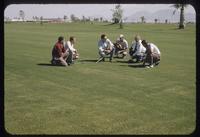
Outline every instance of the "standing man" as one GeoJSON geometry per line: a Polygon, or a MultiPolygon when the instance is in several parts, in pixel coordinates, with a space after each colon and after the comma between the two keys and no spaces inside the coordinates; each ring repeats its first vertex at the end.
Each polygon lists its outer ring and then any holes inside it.
{"type": "Polygon", "coordinates": [[[63,43],[64,41],[64,39],[61,35],[58,39],[57,43],[55,44],[52,50],[52,58],[51,63],[54,65],[59,65],[68,66],[67,62],[66,61],[67,58],[69,54],[64,47],[63,43]]]}
{"type": "Polygon", "coordinates": [[[160,51],[156,45],[152,43],[149,43],[145,40],[143,40],[142,43],[144,46],[145,48],[146,46],[146,59],[144,61],[144,67],[146,62],[147,63],[150,65],[146,67],[148,68],[151,67],[151,68],[160,63],[161,52],[160,51]]]}
{"type": "Polygon", "coordinates": [[[106,54],[107,55],[109,55],[109,61],[112,62],[112,59],[114,51],[114,47],[113,43],[109,40],[105,34],[103,34],[102,33],[101,38],[98,43],[98,46],[100,58],[99,59],[96,63],[101,61],[105,61],[106,54]]]}
{"type": "Polygon", "coordinates": [[[76,41],[76,38],[73,36],[71,36],[67,42],[65,44],[65,49],[69,51],[69,57],[67,59],[67,63],[69,64],[73,64],[75,59],[78,59],[79,57],[79,53],[78,55],[77,49],[74,48],[74,45],[76,41]]]}
{"type": "Polygon", "coordinates": [[[115,49],[115,55],[118,57],[119,54],[122,54],[122,58],[124,58],[127,54],[128,47],[128,43],[124,37],[123,34],[120,34],[119,38],[116,40],[116,43],[114,43],[115,49]]]}
{"type": "Polygon", "coordinates": [[[138,35],[136,35],[134,39],[135,40],[132,44],[131,48],[129,49],[129,53],[131,57],[131,61],[130,59],[129,62],[133,62],[134,59],[136,59],[136,62],[140,62],[143,61],[146,49],[143,45],[142,45],[140,36],[138,35]]]}

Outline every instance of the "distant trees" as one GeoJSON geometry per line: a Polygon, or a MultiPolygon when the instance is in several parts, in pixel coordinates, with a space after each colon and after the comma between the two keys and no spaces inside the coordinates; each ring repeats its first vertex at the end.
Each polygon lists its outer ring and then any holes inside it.
{"type": "Polygon", "coordinates": [[[65,22],[66,22],[68,18],[65,14],[63,18],[65,22]]]}
{"type": "Polygon", "coordinates": [[[70,17],[72,22],[76,22],[81,20],[73,14],[71,14],[70,17]]]}
{"type": "Polygon", "coordinates": [[[184,14],[184,10],[187,6],[187,4],[174,4],[172,7],[176,8],[175,9],[173,13],[173,15],[174,15],[176,11],[180,9],[180,18],[179,25],[179,29],[184,29],[185,27],[185,21],[184,14]]]}
{"type": "Polygon", "coordinates": [[[25,16],[25,12],[22,10],[20,10],[19,12],[19,16],[24,22],[25,16]]]}
{"type": "Polygon", "coordinates": [[[99,22],[99,18],[94,18],[94,21],[99,22]]]}
{"type": "Polygon", "coordinates": [[[35,21],[39,21],[41,19],[39,17],[35,16],[34,16],[31,18],[35,21]]]}

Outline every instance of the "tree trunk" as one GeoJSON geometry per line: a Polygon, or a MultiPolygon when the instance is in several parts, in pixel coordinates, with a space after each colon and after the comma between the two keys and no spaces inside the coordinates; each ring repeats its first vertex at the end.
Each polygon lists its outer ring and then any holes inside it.
{"type": "Polygon", "coordinates": [[[120,24],[120,29],[123,29],[123,23],[121,19],[120,24]]]}
{"type": "Polygon", "coordinates": [[[185,21],[184,16],[184,5],[181,6],[180,18],[179,29],[184,29],[185,28],[184,19],[185,21]]]}

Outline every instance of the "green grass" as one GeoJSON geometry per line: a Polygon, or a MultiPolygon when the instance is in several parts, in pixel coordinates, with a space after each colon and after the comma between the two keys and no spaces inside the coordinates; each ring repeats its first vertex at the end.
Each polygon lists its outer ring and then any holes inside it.
{"type": "Polygon", "coordinates": [[[45,24],[43,25],[31,23],[11,23],[4,26],[5,30],[4,36],[5,38],[5,89],[4,93],[5,97],[5,127],[7,132],[11,134],[166,134],[190,134],[195,130],[196,124],[196,62],[195,25],[189,25],[183,30],[178,30],[176,25],[172,24],[125,24],[124,29],[119,29],[118,25],[72,23],[64,24],[45,24]],[[145,39],[157,45],[161,51],[162,55],[160,65],[152,69],[140,68],[132,67],[122,61],[127,61],[129,57],[123,60],[118,59],[114,59],[113,63],[105,62],[97,64],[91,61],[98,59],[97,41],[102,33],[106,33],[111,41],[115,41],[120,33],[124,34],[130,45],[135,34],[139,34],[145,39]],[[80,54],[80,58],[76,64],[67,68],[63,67],[59,67],[44,65],[50,63],[52,47],[60,34],[67,38],[72,35],[77,37],[77,43],[76,47],[80,54]]]}

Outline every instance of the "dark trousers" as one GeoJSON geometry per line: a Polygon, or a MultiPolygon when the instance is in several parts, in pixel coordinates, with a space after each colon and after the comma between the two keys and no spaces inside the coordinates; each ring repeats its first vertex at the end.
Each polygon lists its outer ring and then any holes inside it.
{"type": "Polygon", "coordinates": [[[154,63],[156,63],[160,61],[160,55],[155,53],[151,54],[147,54],[145,61],[145,63],[149,63],[151,65],[154,63]]]}
{"type": "Polygon", "coordinates": [[[110,53],[106,53],[103,51],[99,51],[99,55],[104,58],[107,56],[105,55],[110,55],[109,58],[111,60],[112,60],[114,52],[114,48],[113,48],[110,53]]]}
{"type": "Polygon", "coordinates": [[[67,63],[71,64],[73,61],[73,53],[70,49],[69,51],[69,55],[67,59],[66,60],[67,63]]]}

